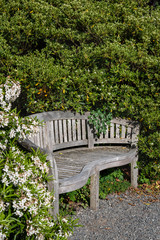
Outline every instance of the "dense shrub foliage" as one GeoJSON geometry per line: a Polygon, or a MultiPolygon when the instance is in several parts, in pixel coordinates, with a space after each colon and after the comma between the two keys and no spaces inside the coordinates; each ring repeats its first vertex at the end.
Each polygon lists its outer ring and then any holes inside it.
{"type": "Polygon", "coordinates": [[[1,31],[0,38],[0,56],[1,66],[0,75],[4,79],[6,75],[10,75],[20,81],[22,88],[21,101],[19,101],[19,108],[22,109],[23,114],[59,109],[64,110],[69,109],[79,111],[93,110],[99,108],[102,110],[112,110],[114,116],[128,117],[140,121],[141,127],[141,133],[139,139],[139,145],[143,175],[149,177],[154,177],[155,173],[155,169],[144,170],[147,162],[154,162],[156,170],[156,175],[160,173],[160,166],[158,161],[160,145],[159,120],[160,116],[159,111],[160,98],[159,97],[159,88],[160,70],[159,66],[160,58],[160,6],[154,0],[154,6],[145,0],[104,0],[100,1],[96,0],[22,0],[2,0],[0,4],[1,13],[0,18],[1,31]]]}

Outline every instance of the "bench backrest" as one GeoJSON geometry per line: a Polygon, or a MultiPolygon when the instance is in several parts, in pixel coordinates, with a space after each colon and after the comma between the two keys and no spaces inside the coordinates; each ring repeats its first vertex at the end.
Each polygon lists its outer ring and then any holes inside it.
{"type": "Polygon", "coordinates": [[[112,119],[111,124],[107,129],[106,134],[101,134],[99,138],[95,136],[93,129],[88,122],[88,117],[90,113],[87,112],[83,115],[75,113],[68,111],[65,112],[61,111],[54,111],[50,112],[45,112],[31,115],[30,117],[37,117],[39,120],[44,121],[44,126],[40,127],[39,132],[31,137],[30,140],[34,143],[40,147],[44,149],[48,149],[52,151],[60,149],[72,147],[77,146],[87,146],[90,148],[94,147],[95,144],[107,143],[108,144],[127,144],[136,145],[137,140],[137,136],[139,132],[137,123],[122,119],[112,119]]]}

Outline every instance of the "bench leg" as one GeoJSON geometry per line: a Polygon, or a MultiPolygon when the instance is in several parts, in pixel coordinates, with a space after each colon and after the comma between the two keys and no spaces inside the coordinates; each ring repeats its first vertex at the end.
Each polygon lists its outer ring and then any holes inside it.
{"type": "Polygon", "coordinates": [[[49,211],[52,216],[56,219],[57,219],[57,215],[59,214],[59,184],[58,180],[53,180],[55,181],[49,181],[48,184],[48,189],[51,193],[52,191],[54,192],[54,196],[55,200],[53,203],[53,209],[49,209],[51,210],[49,211]]]}
{"type": "Polygon", "coordinates": [[[137,165],[138,157],[134,157],[136,158],[131,162],[131,186],[134,186],[132,187],[137,188],[138,184],[138,170],[137,165]]]}
{"type": "Polygon", "coordinates": [[[58,214],[59,216],[59,194],[54,192],[55,201],[54,202],[54,216],[56,219],[58,214]]]}
{"type": "Polygon", "coordinates": [[[99,171],[98,171],[93,175],[91,177],[91,181],[90,196],[90,208],[94,210],[98,210],[99,208],[99,171]]]}

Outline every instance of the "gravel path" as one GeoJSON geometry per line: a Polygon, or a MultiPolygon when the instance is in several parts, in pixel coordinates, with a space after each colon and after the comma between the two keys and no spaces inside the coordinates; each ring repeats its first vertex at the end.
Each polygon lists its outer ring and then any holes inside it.
{"type": "Polygon", "coordinates": [[[78,210],[74,218],[79,218],[79,223],[84,226],[76,228],[73,234],[68,240],[160,240],[160,195],[154,196],[139,193],[131,191],[127,191],[127,192],[119,195],[115,194],[109,195],[106,200],[100,200],[100,208],[96,213],[88,208],[78,210]]]}

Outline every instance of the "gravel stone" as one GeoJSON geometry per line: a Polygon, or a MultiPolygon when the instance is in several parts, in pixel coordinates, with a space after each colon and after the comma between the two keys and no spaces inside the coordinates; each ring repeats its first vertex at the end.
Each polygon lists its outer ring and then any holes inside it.
{"type": "Polygon", "coordinates": [[[100,206],[98,211],[94,211],[88,208],[86,209],[79,209],[73,219],[79,219],[79,224],[84,225],[81,227],[77,227],[72,235],[68,240],[160,240],[160,195],[154,196],[149,195],[145,194],[139,194],[136,192],[130,191],[120,194],[112,194],[108,196],[106,200],[100,200],[100,206]]]}

